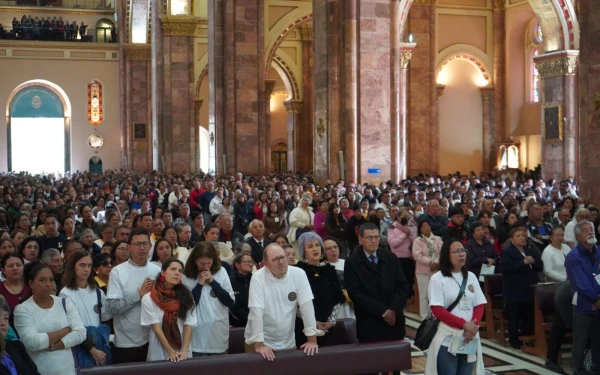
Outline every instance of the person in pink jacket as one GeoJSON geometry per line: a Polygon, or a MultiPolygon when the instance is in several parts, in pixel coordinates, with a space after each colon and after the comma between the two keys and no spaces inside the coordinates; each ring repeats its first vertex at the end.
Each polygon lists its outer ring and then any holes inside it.
{"type": "Polygon", "coordinates": [[[421,221],[418,225],[418,235],[413,244],[412,251],[413,257],[416,263],[416,275],[419,294],[420,312],[420,316],[424,319],[428,316],[430,312],[428,294],[428,286],[431,275],[436,272],[438,267],[440,250],[443,242],[440,237],[433,235],[430,225],[425,221],[421,221]]]}
{"type": "Polygon", "coordinates": [[[314,216],[314,226],[315,224],[314,230],[321,238],[325,238],[327,235],[327,231],[325,226],[328,213],[329,204],[327,200],[323,200],[323,201],[319,203],[319,210],[314,216]]]}
{"type": "MultiPolygon", "coordinates": [[[[414,295],[415,262],[413,258],[411,249],[412,244],[416,237],[416,227],[411,229],[411,224],[414,225],[414,223],[409,222],[409,212],[405,210],[396,216],[396,220],[388,226],[388,243],[392,252],[399,258],[401,268],[409,284],[409,298],[414,295]]],[[[397,207],[391,207],[390,212],[395,208],[397,209],[397,207]]]]}

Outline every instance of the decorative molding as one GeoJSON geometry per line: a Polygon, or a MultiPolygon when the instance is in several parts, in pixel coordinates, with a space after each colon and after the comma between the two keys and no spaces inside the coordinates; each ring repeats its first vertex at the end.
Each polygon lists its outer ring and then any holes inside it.
{"type": "Polygon", "coordinates": [[[180,36],[195,36],[198,28],[200,24],[203,20],[197,17],[184,15],[177,15],[171,16],[165,15],[161,15],[160,17],[163,29],[163,35],[180,36]]]}
{"type": "Polygon", "coordinates": [[[292,87],[294,98],[300,98],[300,92],[298,83],[294,74],[292,70],[282,58],[278,56],[274,56],[273,60],[284,72],[287,76],[289,80],[292,87]]]}
{"type": "Polygon", "coordinates": [[[413,3],[413,5],[427,5],[431,6],[435,5],[436,1],[437,0],[414,0],[413,3]]]}
{"type": "Polygon", "coordinates": [[[568,51],[552,52],[534,57],[534,61],[541,78],[545,78],[577,74],[579,51],[574,51],[570,50],[568,51]]]}
{"type": "Polygon", "coordinates": [[[299,100],[288,100],[283,102],[285,108],[288,114],[300,114],[303,108],[303,101],[299,100]]]}
{"type": "Polygon", "coordinates": [[[400,59],[401,69],[407,69],[409,61],[411,60],[412,56],[412,52],[416,46],[416,43],[401,43],[400,46],[400,59]]]}
{"type": "Polygon", "coordinates": [[[274,87],[276,83],[276,80],[274,79],[266,79],[265,82],[265,96],[268,101],[270,99],[273,92],[274,87]]]}
{"type": "Polygon", "coordinates": [[[504,10],[506,1],[504,0],[492,0],[492,9],[495,10],[504,10]]]}
{"type": "Polygon", "coordinates": [[[443,94],[444,90],[445,90],[446,86],[442,84],[437,84],[436,87],[436,98],[439,102],[439,100],[443,94]]]}
{"type": "Polygon", "coordinates": [[[477,57],[472,55],[468,53],[457,53],[445,59],[437,73],[446,65],[450,62],[456,59],[460,59],[464,60],[469,61],[476,65],[481,72],[485,80],[490,81],[490,75],[487,69],[483,63],[477,57]]]}
{"type": "Polygon", "coordinates": [[[313,28],[312,23],[305,23],[307,24],[303,24],[300,28],[301,38],[304,41],[312,41],[313,39],[313,28]]]}
{"type": "Polygon", "coordinates": [[[60,8],[60,7],[14,7],[0,6],[0,12],[14,12],[23,14],[38,13],[49,13],[61,15],[67,14],[76,15],[99,15],[114,16],[116,10],[110,9],[103,9],[99,10],[93,9],[60,8]]]}
{"type": "Polygon", "coordinates": [[[123,43],[123,46],[125,53],[129,60],[151,60],[151,44],[143,44],[123,43]]]}
{"type": "Polygon", "coordinates": [[[14,48],[25,49],[29,48],[55,50],[71,50],[75,49],[80,50],[95,50],[118,51],[119,47],[118,43],[100,43],[78,42],[65,41],[61,42],[57,41],[39,41],[17,40],[0,40],[0,48],[14,48]]]}
{"type": "Polygon", "coordinates": [[[202,98],[195,98],[194,101],[194,108],[196,112],[199,112],[201,110],[203,103],[204,99],[202,98]]]}
{"type": "Polygon", "coordinates": [[[494,95],[494,86],[486,86],[480,88],[480,92],[484,103],[489,103],[493,101],[494,95]]]}

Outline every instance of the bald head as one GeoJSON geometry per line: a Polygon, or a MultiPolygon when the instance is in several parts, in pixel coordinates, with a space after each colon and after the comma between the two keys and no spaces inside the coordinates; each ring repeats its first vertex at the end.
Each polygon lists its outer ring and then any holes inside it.
{"type": "Polygon", "coordinates": [[[288,268],[288,263],[286,254],[282,247],[274,243],[267,246],[264,251],[263,256],[263,263],[267,268],[274,276],[278,278],[282,278],[286,275],[288,268]]]}

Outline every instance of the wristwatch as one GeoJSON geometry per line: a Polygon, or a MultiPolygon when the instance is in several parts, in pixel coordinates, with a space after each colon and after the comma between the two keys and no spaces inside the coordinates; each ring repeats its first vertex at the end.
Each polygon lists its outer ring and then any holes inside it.
{"type": "Polygon", "coordinates": [[[49,346],[50,350],[50,351],[54,351],[55,344],[52,344],[49,346]]]}

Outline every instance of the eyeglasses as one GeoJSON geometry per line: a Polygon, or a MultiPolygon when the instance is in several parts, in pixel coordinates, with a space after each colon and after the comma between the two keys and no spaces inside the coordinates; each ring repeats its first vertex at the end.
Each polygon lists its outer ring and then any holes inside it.
{"type": "Polygon", "coordinates": [[[281,256],[276,258],[271,259],[272,262],[275,263],[283,263],[287,261],[287,257],[285,256],[281,256]]]}
{"type": "Polygon", "coordinates": [[[460,249],[453,251],[449,252],[452,254],[458,254],[458,255],[462,254],[466,254],[467,252],[467,250],[463,248],[461,249],[460,249]]]}
{"type": "Polygon", "coordinates": [[[132,243],[133,246],[141,248],[144,247],[148,247],[150,246],[150,242],[146,241],[144,242],[140,242],[132,243]]]}
{"type": "Polygon", "coordinates": [[[240,262],[243,264],[252,265],[255,263],[253,261],[249,260],[248,261],[244,261],[240,262]]]}
{"type": "Polygon", "coordinates": [[[376,236],[370,236],[362,237],[368,241],[378,241],[380,240],[380,236],[378,235],[374,235],[376,236]]]}

